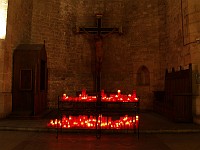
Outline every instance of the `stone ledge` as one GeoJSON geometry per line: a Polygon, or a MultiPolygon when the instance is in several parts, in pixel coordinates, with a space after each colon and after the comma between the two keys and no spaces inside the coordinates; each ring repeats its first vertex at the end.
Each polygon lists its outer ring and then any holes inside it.
{"type": "Polygon", "coordinates": [[[4,113],[0,113],[0,119],[5,118],[10,114],[4,113]]]}
{"type": "Polygon", "coordinates": [[[200,125],[200,115],[196,115],[198,116],[194,116],[193,121],[195,123],[200,125]]]}
{"type": "Polygon", "coordinates": [[[6,118],[12,111],[12,93],[10,92],[0,92],[0,118],[6,118]]]}
{"type": "MultiPolygon", "coordinates": [[[[38,132],[60,132],[57,134],[66,133],[94,133],[98,132],[94,129],[62,129],[62,132],[60,128],[58,130],[55,128],[51,128],[43,127],[45,128],[35,127],[17,127],[1,126],[0,129],[0,131],[23,131],[38,132]]],[[[136,128],[136,131],[131,129],[127,130],[108,130],[102,129],[101,132],[103,134],[109,133],[114,134],[125,134],[123,133],[130,134],[149,134],[162,134],[171,133],[175,134],[186,133],[200,133],[200,129],[179,129],[175,130],[171,129],[151,130],[139,130],[139,133],[138,132],[136,128]]]]}

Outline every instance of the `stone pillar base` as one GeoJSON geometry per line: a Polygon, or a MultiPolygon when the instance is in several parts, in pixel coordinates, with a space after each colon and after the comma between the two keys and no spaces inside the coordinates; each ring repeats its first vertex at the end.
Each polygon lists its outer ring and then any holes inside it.
{"type": "Polygon", "coordinates": [[[193,121],[195,123],[200,125],[200,115],[196,116],[194,116],[193,121]]]}
{"type": "Polygon", "coordinates": [[[4,118],[9,115],[12,111],[12,93],[10,92],[0,92],[0,118],[4,118]]]}

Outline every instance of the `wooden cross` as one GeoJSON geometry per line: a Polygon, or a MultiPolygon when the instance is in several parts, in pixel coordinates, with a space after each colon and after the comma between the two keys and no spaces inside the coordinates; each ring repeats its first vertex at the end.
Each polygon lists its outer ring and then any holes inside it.
{"type": "Polygon", "coordinates": [[[122,33],[122,32],[121,28],[108,28],[102,27],[102,14],[97,14],[96,17],[97,22],[96,23],[96,27],[80,27],[76,30],[79,30],[76,32],[83,33],[87,32],[93,34],[97,34],[99,36],[103,34],[107,34],[111,32],[113,32],[122,33]]]}
{"type": "Polygon", "coordinates": [[[103,51],[102,42],[103,38],[110,34],[115,33],[122,33],[122,28],[108,28],[102,27],[102,14],[97,14],[96,17],[97,22],[96,23],[96,27],[78,27],[77,29],[77,33],[86,33],[92,35],[94,35],[95,47],[96,47],[95,54],[96,55],[95,60],[95,72],[94,79],[95,77],[94,85],[96,92],[100,93],[101,89],[101,67],[103,55],[103,51]]]}

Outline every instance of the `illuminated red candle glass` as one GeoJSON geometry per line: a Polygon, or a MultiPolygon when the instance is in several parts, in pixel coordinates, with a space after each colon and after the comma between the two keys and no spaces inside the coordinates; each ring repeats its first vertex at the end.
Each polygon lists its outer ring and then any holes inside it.
{"type": "MultiPolygon", "coordinates": [[[[101,91],[102,101],[105,102],[137,102],[138,100],[136,93],[136,90],[133,90],[133,94],[125,95],[121,94],[121,90],[118,90],[116,95],[112,94],[111,94],[108,98],[104,92],[104,90],[101,91]]],[[[77,101],[92,102],[96,102],[97,100],[96,96],[89,96],[86,94],[86,90],[84,89],[83,88],[81,95],[80,93],[78,97],[72,97],[68,96],[65,94],[62,95],[62,100],[65,101],[72,101],[76,102],[77,101]]]]}
{"type": "MultiPolygon", "coordinates": [[[[55,119],[51,119],[49,123],[48,122],[48,127],[52,127],[55,128],[59,127],[66,128],[71,128],[96,129],[96,125],[104,129],[128,129],[134,126],[138,128],[139,120],[139,116],[130,116],[126,115],[118,120],[114,120],[113,121],[111,117],[105,117],[101,115],[99,115],[96,119],[96,116],[88,116],[81,115],[77,116],[68,116],[70,117],[63,116],[61,120],[55,119]]],[[[121,94],[121,90],[117,90],[117,94],[111,94],[108,98],[102,89],[101,94],[102,98],[102,102],[138,102],[139,98],[138,100],[136,93],[136,90],[133,90],[132,96],[131,94],[125,95],[121,94]]],[[[94,96],[88,96],[86,92],[86,89],[83,89],[81,94],[77,97],[72,97],[68,96],[64,93],[62,96],[61,100],[64,101],[71,101],[78,102],[76,101],[91,102],[96,102],[98,97],[94,96]]]]}
{"type": "Polygon", "coordinates": [[[139,116],[134,117],[134,120],[132,117],[134,116],[130,116],[126,115],[124,117],[120,117],[120,118],[121,119],[113,121],[111,117],[104,117],[101,115],[99,115],[98,120],[94,119],[97,117],[91,116],[89,118],[86,116],[78,115],[80,116],[69,116],[68,118],[65,116],[62,117],[62,120],[55,119],[54,121],[52,118],[48,124],[48,127],[57,128],[57,127],[68,128],[74,128],[91,129],[96,129],[96,120],[97,122],[97,126],[99,127],[101,123],[101,128],[104,129],[130,129],[136,122],[136,126],[138,129],[139,117],[139,116]]]}

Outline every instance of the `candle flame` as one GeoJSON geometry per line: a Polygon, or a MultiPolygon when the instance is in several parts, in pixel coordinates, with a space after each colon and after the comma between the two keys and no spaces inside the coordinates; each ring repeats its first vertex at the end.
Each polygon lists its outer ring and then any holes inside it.
{"type": "MultiPolygon", "coordinates": [[[[136,90],[133,90],[133,95],[130,94],[126,95],[121,94],[121,90],[117,90],[118,94],[114,95],[115,94],[109,94],[111,95],[107,97],[106,94],[103,93],[101,101],[102,100],[104,102],[111,102],[109,101],[116,102],[138,102],[139,99],[136,96],[136,90]]],[[[81,95],[80,93],[78,97],[70,97],[66,95],[66,94],[65,92],[62,96],[62,99],[60,100],[67,101],[72,101],[76,102],[78,101],[91,102],[95,102],[97,101],[97,97],[95,96],[88,96],[88,94],[86,94],[86,90],[83,90],[81,95]]]]}

